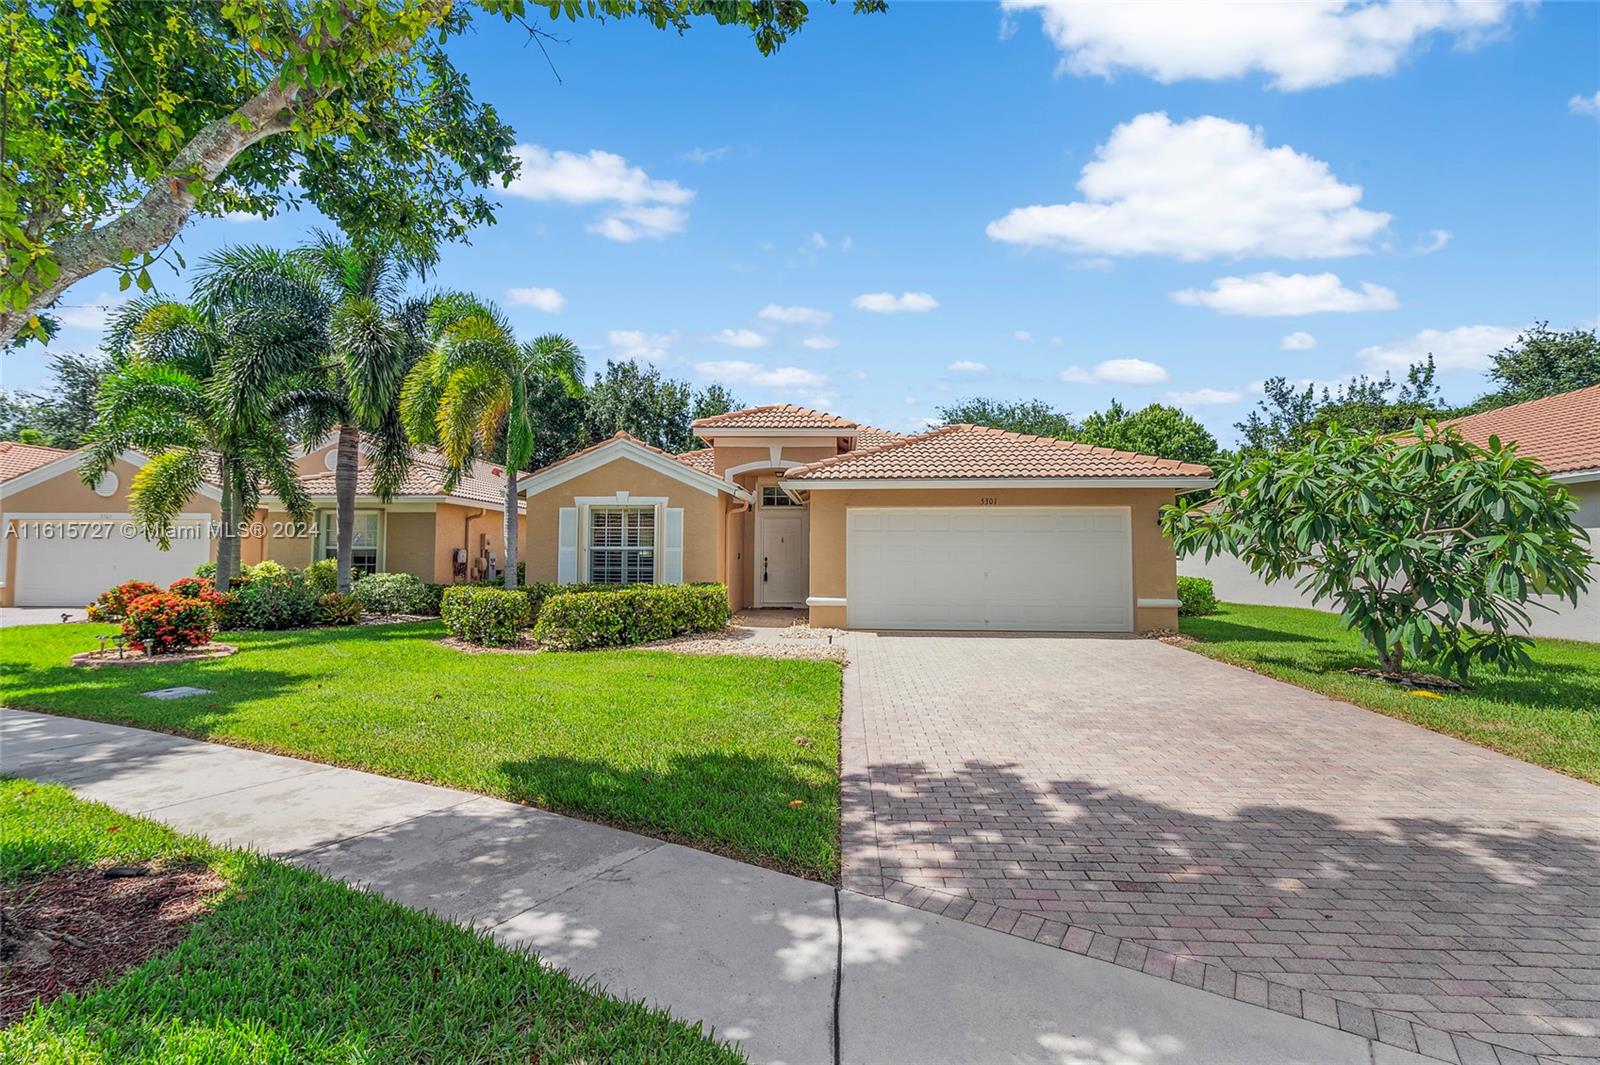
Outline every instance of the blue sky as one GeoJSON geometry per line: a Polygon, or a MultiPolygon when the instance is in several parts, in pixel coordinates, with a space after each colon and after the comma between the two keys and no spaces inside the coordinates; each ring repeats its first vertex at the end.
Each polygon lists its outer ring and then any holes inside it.
{"type": "MultiPolygon", "coordinates": [[[[1484,389],[1484,357],[1530,321],[1589,325],[1600,312],[1600,6],[1576,3],[1154,8],[1144,5],[1007,10],[991,4],[897,3],[878,17],[825,9],[775,57],[762,59],[741,31],[702,25],[681,38],[635,23],[562,25],[550,50],[559,84],[536,47],[487,19],[454,52],[480,98],[493,102],[527,147],[525,174],[501,199],[500,223],[446,250],[433,282],[499,299],[525,334],[556,330],[575,338],[594,367],[609,357],[639,357],[698,384],[720,379],[748,402],[798,401],[901,431],[921,427],[940,404],[971,394],[1041,399],[1081,415],[1109,403],[1178,402],[1228,441],[1266,375],[1330,382],[1436,351],[1447,398],[1464,401],[1484,389]]],[[[264,221],[199,220],[181,247],[190,260],[226,242],[293,243],[318,220],[304,212],[264,221]]],[[[68,292],[62,348],[93,348],[115,280],[95,276],[68,292]]],[[[33,346],[3,361],[6,388],[36,387],[46,358],[33,346]]],[[[163,272],[162,288],[182,293],[183,281],[163,272]]]]}

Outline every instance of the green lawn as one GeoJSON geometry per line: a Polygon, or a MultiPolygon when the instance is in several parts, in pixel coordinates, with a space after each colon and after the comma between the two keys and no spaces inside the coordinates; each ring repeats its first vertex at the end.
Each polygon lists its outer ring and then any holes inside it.
{"type": "Polygon", "coordinates": [[[672,655],[647,650],[571,654],[467,654],[442,645],[437,622],[293,632],[226,634],[241,653],[213,662],[90,670],[68,666],[70,654],[93,648],[108,625],[48,625],[6,629],[0,636],[0,703],[183,734],[461,788],[591,818],[814,878],[834,879],[838,864],[840,667],[832,662],[672,655]],[[177,684],[213,689],[212,694],[167,702],[139,697],[138,693],[177,684]]]}
{"type": "Polygon", "coordinates": [[[104,862],[208,865],[229,884],[212,909],[194,922],[183,942],[107,983],[38,1007],[0,1034],[0,1060],[37,1063],[156,1062],[229,1063],[519,1061],[735,1062],[744,1059],[699,1030],[641,1005],[619,1002],[524,954],[443,920],[251,854],[220,849],[102,805],[78,801],[65,788],[0,779],[0,884],[7,889],[55,869],[104,862]]]}
{"type": "Polygon", "coordinates": [[[1411,694],[1407,689],[1347,673],[1349,667],[1376,667],[1372,651],[1361,648],[1359,636],[1345,629],[1336,615],[1306,609],[1225,604],[1212,616],[1181,619],[1181,633],[1196,640],[1190,649],[1364,707],[1473,742],[1582,779],[1600,783],[1600,644],[1543,639],[1534,643],[1532,668],[1506,675],[1490,670],[1475,670],[1469,678],[1469,691],[1435,698],[1411,694]]]}

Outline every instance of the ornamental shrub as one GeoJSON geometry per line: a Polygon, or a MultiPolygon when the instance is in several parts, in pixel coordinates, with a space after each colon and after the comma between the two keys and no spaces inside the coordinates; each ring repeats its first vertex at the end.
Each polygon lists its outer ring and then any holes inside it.
{"type": "Polygon", "coordinates": [[[312,626],[317,620],[317,597],[302,574],[285,572],[284,576],[265,579],[257,576],[231,595],[231,603],[227,610],[229,628],[274,630],[312,626]]]}
{"type": "Polygon", "coordinates": [[[216,592],[213,579],[195,576],[180,578],[169,585],[168,591],[180,597],[198,599],[208,604],[212,609],[216,628],[233,628],[232,608],[232,593],[225,595],[216,592]]]}
{"type": "Polygon", "coordinates": [[[197,577],[202,577],[214,580],[216,575],[217,565],[216,561],[208,561],[202,563],[195,568],[194,575],[197,577]]]}
{"type": "Polygon", "coordinates": [[[1178,576],[1177,581],[1178,598],[1180,601],[1179,616],[1202,616],[1215,612],[1218,604],[1214,591],[1213,582],[1205,578],[1186,576],[1178,576]]]}
{"type": "Polygon", "coordinates": [[[121,621],[127,616],[128,609],[132,602],[141,597],[162,591],[157,585],[142,580],[128,580],[102,593],[96,600],[85,609],[89,620],[106,622],[121,621]]]}
{"type": "Polygon", "coordinates": [[[274,580],[286,577],[298,571],[292,570],[273,560],[265,560],[257,564],[241,566],[241,574],[245,577],[252,580],[274,580]]]}
{"type": "Polygon", "coordinates": [[[319,596],[337,592],[337,560],[329,558],[310,563],[303,571],[308,582],[319,596]]]}
{"type": "Polygon", "coordinates": [[[546,583],[538,583],[522,587],[520,591],[527,596],[530,606],[530,624],[536,622],[545,602],[554,595],[587,592],[616,592],[631,586],[614,584],[586,584],[578,583],[568,584],[546,583]]]}
{"type": "Polygon", "coordinates": [[[563,592],[551,596],[544,602],[534,629],[535,640],[555,650],[575,650],[642,643],[688,633],[720,630],[727,625],[730,615],[726,586],[719,584],[686,585],[634,585],[600,591],[563,592]]]}
{"type": "Polygon", "coordinates": [[[409,573],[376,573],[363,576],[353,583],[351,595],[359,601],[365,610],[377,614],[435,616],[439,614],[439,600],[421,579],[409,573]]]}
{"type": "Polygon", "coordinates": [[[320,595],[316,600],[316,619],[319,624],[332,626],[356,624],[360,619],[362,611],[361,603],[354,596],[336,592],[320,595]]]}
{"type": "Polygon", "coordinates": [[[177,652],[209,643],[214,630],[215,614],[212,605],[203,600],[157,590],[133,600],[129,605],[121,627],[130,647],[154,655],[177,652]]]}
{"type": "Polygon", "coordinates": [[[457,585],[444,589],[441,605],[441,617],[450,635],[467,642],[483,646],[503,646],[518,643],[529,618],[528,598],[519,592],[482,586],[457,585]]]}

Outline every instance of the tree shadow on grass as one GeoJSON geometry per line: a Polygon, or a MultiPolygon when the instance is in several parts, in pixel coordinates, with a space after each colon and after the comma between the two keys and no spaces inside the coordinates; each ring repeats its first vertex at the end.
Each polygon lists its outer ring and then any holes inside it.
{"type": "Polygon", "coordinates": [[[1337,646],[1335,641],[1322,637],[1223,620],[1219,617],[1183,618],[1179,629],[1186,634],[1207,643],[1286,643],[1337,646]]]}
{"type": "Polygon", "coordinates": [[[1445,1030],[1470,1032],[1484,1013],[1537,1016],[1558,1027],[1565,1018],[1600,1019],[1594,976],[1600,965],[1600,831],[1593,822],[1594,800],[1581,784],[1515,795],[1515,776],[1483,780],[1485,802],[1468,793],[1417,799],[1450,812],[1420,812],[1406,797],[1331,791],[1327,806],[1268,801],[1231,808],[1202,784],[1191,807],[1087,779],[1041,780],[1006,763],[971,761],[945,772],[918,762],[882,765],[844,779],[846,884],[871,884],[893,899],[915,886],[963,901],[958,913],[1018,912],[1047,923],[1040,937],[1139,969],[1153,951],[1258,976],[1288,995],[1309,992],[1445,1030]]]}

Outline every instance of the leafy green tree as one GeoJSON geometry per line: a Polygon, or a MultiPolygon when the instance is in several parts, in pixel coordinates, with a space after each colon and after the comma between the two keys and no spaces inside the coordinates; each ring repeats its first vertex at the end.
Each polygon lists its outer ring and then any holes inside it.
{"type": "Polygon", "coordinates": [[[1233,456],[1220,464],[1214,498],[1204,510],[1181,505],[1164,508],[1161,525],[1180,555],[1233,553],[1266,582],[1291,579],[1316,602],[1337,603],[1344,621],[1375,650],[1384,673],[1400,675],[1408,659],[1435,664],[1464,676],[1473,662],[1507,670],[1527,664],[1527,607],[1534,594],[1558,595],[1575,603],[1594,563],[1586,548],[1588,537],[1571,519],[1577,504],[1538,465],[1492,437],[1486,449],[1463,439],[1455,429],[1419,422],[1404,436],[1331,427],[1311,431],[1303,445],[1293,450],[1233,456]]]}
{"type": "MultiPolygon", "coordinates": [[[[642,18],[658,28],[685,31],[698,17],[747,29],[763,54],[777,50],[809,17],[806,4],[763,0],[551,0],[533,5],[517,0],[171,0],[153,4],[121,0],[37,0],[0,11],[0,41],[5,41],[0,120],[0,347],[25,329],[44,335],[42,312],[69,284],[103,269],[119,270],[125,285],[150,286],[147,267],[193,215],[242,211],[264,216],[304,199],[353,236],[383,235],[418,254],[493,219],[494,205],[480,190],[515,177],[514,134],[491,107],[478,103],[449,57],[449,44],[467,30],[477,10],[536,35],[549,34],[524,18],[528,6],[542,7],[550,18],[642,18]]],[[[857,11],[881,11],[885,0],[856,0],[857,11]]]]}
{"type": "Polygon", "coordinates": [[[1500,387],[1474,402],[1469,411],[1480,411],[1573,391],[1600,383],[1600,340],[1594,328],[1552,331],[1546,322],[1538,322],[1518,336],[1515,341],[1494,355],[1488,376],[1500,387]]]}
{"type": "Polygon", "coordinates": [[[657,368],[631,361],[608,361],[603,374],[597,375],[589,388],[585,420],[588,440],[599,441],[623,430],[655,447],[674,452],[694,447],[694,439],[690,428],[692,395],[686,382],[663,377],[657,368]]]}
{"type": "Polygon", "coordinates": [[[944,424],[973,424],[1022,434],[1072,439],[1077,431],[1077,426],[1068,415],[1039,400],[1009,401],[985,397],[971,397],[936,409],[944,424]]]}
{"type": "Polygon", "coordinates": [[[1309,384],[1297,387],[1281,376],[1267,379],[1263,385],[1264,397],[1243,421],[1234,425],[1241,435],[1240,450],[1249,454],[1301,447],[1312,432],[1336,423],[1346,428],[1385,432],[1403,432],[1419,420],[1432,420],[1449,413],[1436,385],[1434,359],[1430,357],[1409,367],[1404,382],[1397,382],[1388,374],[1377,380],[1361,374],[1332,389],[1309,384]]]}
{"type": "Polygon", "coordinates": [[[451,299],[435,310],[436,343],[406,377],[402,397],[402,412],[407,429],[416,443],[439,443],[448,461],[447,488],[468,468],[475,457],[503,446],[505,478],[504,519],[504,587],[517,588],[518,481],[534,455],[537,430],[529,397],[542,382],[557,381],[574,394],[580,391],[584,367],[580,351],[569,338],[550,333],[519,345],[504,315],[491,304],[451,299]]]}
{"type": "Polygon", "coordinates": [[[245,309],[204,298],[186,304],[142,296],[126,305],[112,323],[107,342],[117,368],[102,380],[96,421],[85,442],[79,469],[84,483],[94,485],[125,449],[136,449],[151,457],[134,478],[129,491],[130,510],[144,535],[168,546],[167,531],[204,482],[221,485],[221,533],[218,544],[217,587],[225,592],[239,568],[237,525],[258,506],[263,486],[271,490],[297,518],[309,515],[310,503],[298,479],[287,427],[288,406],[269,396],[253,407],[255,417],[238,417],[218,396],[233,385],[225,381],[220,370],[231,351],[295,334],[292,304],[268,311],[258,306],[245,309]]]}
{"type": "Polygon", "coordinates": [[[696,392],[692,406],[691,421],[715,416],[742,409],[746,406],[722,385],[713,383],[696,392]]]}
{"type": "Polygon", "coordinates": [[[0,398],[0,439],[22,439],[18,434],[26,431],[36,435],[37,442],[53,447],[71,449],[78,447],[94,422],[100,382],[109,369],[108,361],[102,355],[62,352],[51,355],[52,380],[41,392],[6,395],[0,398]]]}
{"type": "Polygon", "coordinates": [[[1080,424],[1071,438],[1083,443],[1200,464],[1210,464],[1218,455],[1218,445],[1214,436],[1199,422],[1175,407],[1153,404],[1132,413],[1114,399],[1106,411],[1090,413],[1080,424]]]}

